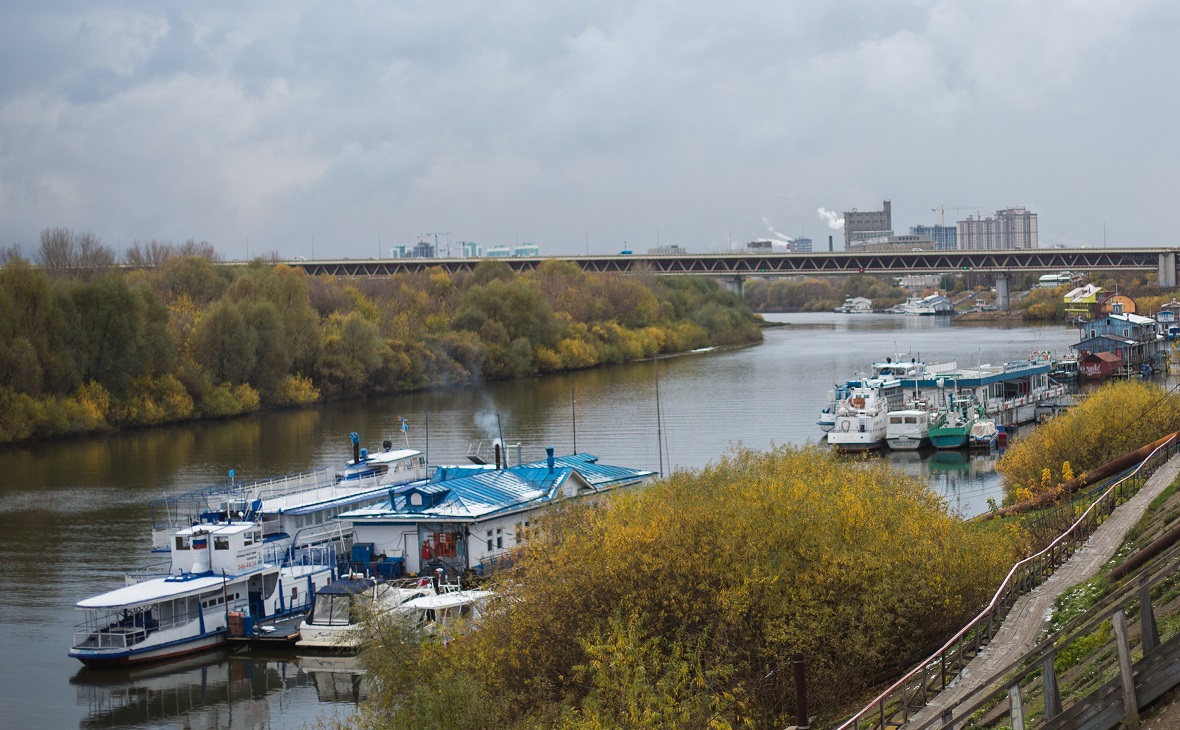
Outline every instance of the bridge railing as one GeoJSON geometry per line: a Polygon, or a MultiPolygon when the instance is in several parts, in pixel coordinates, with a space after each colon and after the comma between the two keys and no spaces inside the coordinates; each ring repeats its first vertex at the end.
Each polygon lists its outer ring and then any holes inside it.
{"type": "Polygon", "coordinates": [[[1068,529],[1041,551],[1020,561],[1014,565],[987,606],[937,651],[870,702],[867,706],[839,725],[837,730],[886,730],[899,727],[909,721],[912,711],[924,707],[933,696],[943,691],[982,647],[989,643],[1019,597],[1042,583],[1082,545],[1113,510],[1136,493],[1150,475],[1176,453],[1177,441],[1175,435],[1142,461],[1139,466],[1111,484],[1068,529]]]}

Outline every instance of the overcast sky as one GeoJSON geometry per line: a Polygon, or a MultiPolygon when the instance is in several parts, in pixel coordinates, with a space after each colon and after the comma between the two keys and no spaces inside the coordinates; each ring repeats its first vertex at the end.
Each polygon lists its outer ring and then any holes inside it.
{"type": "Polygon", "coordinates": [[[0,245],[32,250],[45,226],[89,230],[119,250],[137,240],[209,240],[229,259],[275,251],[285,256],[370,257],[437,231],[441,242],[536,243],[544,254],[604,253],[676,243],[694,252],[721,250],[772,234],[842,240],[817,211],[874,210],[890,198],[896,231],[945,220],[1022,204],[1038,214],[1041,245],[1096,245],[1125,246],[1180,245],[1180,227],[1170,215],[1179,199],[1180,3],[1165,0],[744,2],[303,2],[299,0],[165,4],[140,0],[11,0],[0,4],[0,245]]]}

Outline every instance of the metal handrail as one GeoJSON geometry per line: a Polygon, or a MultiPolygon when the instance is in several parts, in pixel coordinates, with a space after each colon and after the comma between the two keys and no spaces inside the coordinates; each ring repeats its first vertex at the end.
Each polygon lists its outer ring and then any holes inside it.
{"type": "Polygon", "coordinates": [[[942,716],[933,718],[914,729],[924,730],[935,723],[945,723],[945,715],[961,708],[964,703],[974,697],[979,697],[970,706],[960,712],[960,716],[968,716],[1004,695],[1010,687],[1043,667],[1046,660],[1050,660],[1056,656],[1054,648],[1067,647],[1077,638],[1091,634],[1102,624],[1120,610],[1124,611],[1137,600],[1142,603],[1152,588],[1175,573],[1177,559],[1180,555],[1180,546],[1175,546],[1157,558],[1157,565],[1164,566],[1149,577],[1128,583],[1114,593],[1103,598],[1099,603],[1041,642],[1025,654],[994,674],[981,687],[993,686],[1001,677],[1005,680],[1002,686],[981,697],[976,693],[965,697],[954,704],[945,708],[942,716]]]}
{"type": "MultiPolygon", "coordinates": [[[[933,654],[875,698],[860,711],[839,725],[836,730],[860,729],[862,721],[874,714],[883,728],[887,704],[899,691],[907,721],[909,708],[905,693],[906,686],[920,674],[923,688],[922,705],[926,704],[925,682],[928,670],[933,669],[941,673],[943,689],[949,681],[947,673],[947,656],[959,646],[958,660],[962,659],[962,648],[972,630],[976,630],[975,641],[979,641],[979,631],[986,621],[990,638],[997,612],[1004,609],[1011,593],[1019,594],[1032,589],[1033,585],[1024,586],[1032,573],[1031,566],[1036,565],[1037,573],[1044,574],[1044,560],[1048,557],[1050,574],[1070,546],[1065,543],[1076,536],[1084,528],[1089,528],[1092,515],[1096,515],[1096,510],[1113,493],[1129,480],[1135,478],[1162,453],[1175,447],[1177,434],[1173,434],[1165,443],[1158,447],[1141,462],[1138,467],[1114,483],[1064,532],[1045,549],[1018,562],[1013,566],[987,606],[971,621],[933,654]]],[[[1086,533],[1081,539],[1088,539],[1090,532],[1086,533]]]]}

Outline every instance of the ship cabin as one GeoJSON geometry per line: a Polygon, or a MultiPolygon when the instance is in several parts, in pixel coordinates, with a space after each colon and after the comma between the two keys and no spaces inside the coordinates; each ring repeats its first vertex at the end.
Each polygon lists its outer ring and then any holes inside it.
{"type": "Polygon", "coordinates": [[[414,483],[391,489],[387,500],[381,504],[344,513],[337,519],[355,534],[354,554],[359,546],[371,557],[373,570],[389,577],[397,577],[403,570],[410,574],[431,573],[440,568],[450,576],[471,569],[483,572],[506,560],[511,550],[525,540],[531,524],[544,509],[562,500],[593,497],[620,487],[642,483],[654,475],[651,471],[599,464],[596,456],[587,453],[555,458],[550,447],[547,460],[498,469],[488,465],[439,467],[428,483],[414,483]]]}

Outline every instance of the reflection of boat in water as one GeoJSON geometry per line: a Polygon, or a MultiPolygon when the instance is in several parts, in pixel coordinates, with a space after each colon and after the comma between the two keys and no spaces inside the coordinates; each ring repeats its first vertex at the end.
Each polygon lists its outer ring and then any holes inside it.
{"type": "Polygon", "coordinates": [[[939,450],[931,454],[929,460],[929,467],[931,472],[940,473],[950,472],[964,474],[969,474],[971,471],[969,454],[959,451],[939,450]]]}
{"type": "Polygon", "coordinates": [[[177,660],[163,665],[145,665],[107,669],[82,668],[72,679],[78,705],[89,709],[80,726],[84,728],[141,727],[173,724],[191,728],[312,726],[326,701],[356,705],[364,695],[363,677],[349,667],[305,667],[303,658],[252,655],[239,656],[220,651],[177,660]],[[282,695],[283,702],[273,702],[272,698],[282,695]]]}

